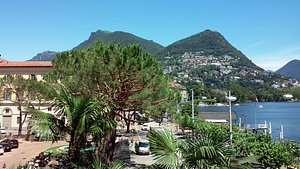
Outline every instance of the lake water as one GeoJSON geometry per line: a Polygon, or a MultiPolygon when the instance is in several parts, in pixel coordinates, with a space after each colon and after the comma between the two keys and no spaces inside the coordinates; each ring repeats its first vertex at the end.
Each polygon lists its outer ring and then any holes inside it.
{"type": "MultiPolygon", "coordinates": [[[[254,126],[256,118],[256,124],[262,124],[271,122],[272,128],[272,139],[279,139],[280,127],[282,124],[283,126],[284,139],[292,139],[300,142],[300,102],[267,102],[263,103],[244,103],[237,106],[232,106],[232,111],[235,111],[238,117],[238,118],[242,118],[242,122],[245,124],[251,124],[251,126],[254,126]],[[262,104],[263,108],[257,108],[262,104]]],[[[200,110],[203,109],[207,110],[212,109],[217,109],[221,111],[229,111],[229,107],[223,106],[225,107],[200,107],[200,110]]]]}

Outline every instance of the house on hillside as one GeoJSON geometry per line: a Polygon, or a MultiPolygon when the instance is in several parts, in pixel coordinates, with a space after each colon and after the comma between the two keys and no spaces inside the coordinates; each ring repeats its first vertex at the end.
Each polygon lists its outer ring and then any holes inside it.
{"type": "MultiPolygon", "coordinates": [[[[0,78],[6,78],[10,76],[21,76],[22,78],[40,81],[43,79],[42,74],[43,73],[51,71],[53,68],[51,61],[32,61],[16,62],[8,61],[0,57],[0,78]]],[[[14,87],[9,88],[5,85],[3,85],[0,90],[1,94],[0,105],[0,126],[5,128],[8,133],[16,134],[17,133],[20,121],[19,109],[16,103],[16,94],[10,90],[14,87]]],[[[21,110],[26,110],[24,109],[29,105],[25,105],[25,102],[30,102],[30,104],[35,105],[38,103],[35,95],[29,95],[30,97],[24,99],[24,103],[22,106],[21,110]]],[[[52,112],[50,105],[51,104],[43,103],[39,105],[41,110],[51,113],[52,112]]],[[[23,130],[26,131],[27,124],[25,123],[23,126],[23,130]]],[[[24,93],[17,93],[20,95],[24,96],[24,93]]]]}
{"type": "Polygon", "coordinates": [[[172,81],[167,83],[170,84],[168,85],[179,88],[180,92],[181,100],[181,102],[186,102],[188,98],[187,99],[188,94],[187,96],[187,91],[186,87],[184,87],[179,84],[175,82],[172,81]]]}

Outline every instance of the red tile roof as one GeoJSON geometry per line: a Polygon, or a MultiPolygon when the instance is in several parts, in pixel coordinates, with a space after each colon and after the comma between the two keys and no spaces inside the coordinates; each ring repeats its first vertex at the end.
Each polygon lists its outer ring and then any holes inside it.
{"type": "Polygon", "coordinates": [[[52,67],[52,65],[51,61],[31,61],[17,62],[13,61],[13,62],[8,61],[4,59],[0,58],[0,67],[52,67]]]}
{"type": "Polygon", "coordinates": [[[171,81],[167,83],[169,84],[167,85],[178,87],[180,86],[178,83],[171,81]]]}

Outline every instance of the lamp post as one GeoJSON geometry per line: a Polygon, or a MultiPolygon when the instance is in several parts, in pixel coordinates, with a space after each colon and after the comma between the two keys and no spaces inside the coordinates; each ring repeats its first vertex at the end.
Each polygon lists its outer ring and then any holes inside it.
{"type": "Polygon", "coordinates": [[[231,102],[235,101],[237,98],[233,96],[231,96],[231,92],[229,90],[229,94],[227,100],[228,98],[229,104],[229,118],[230,122],[229,120],[230,124],[230,143],[232,143],[232,113],[231,106],[231,102]]]}
{"type": "Polygon", "coordinates": [[[192,97],[192,121],[194,124],[194,98],[193,89],[191,89],[192,97]]]}
{"type": "Polygon", "coordinates": [[[192,139],[194,139],[194,98],[193,89],[191,89],[192,97],[192,121],[193,125],[192,132],[192,139]]]}

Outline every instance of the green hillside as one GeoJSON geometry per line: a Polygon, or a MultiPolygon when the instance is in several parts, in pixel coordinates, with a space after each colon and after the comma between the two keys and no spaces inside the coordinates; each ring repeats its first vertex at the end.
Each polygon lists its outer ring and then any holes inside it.
{"type": "Polygon", "coordinates": [[[85,41],[80,44],[73,49],[76,49],[85,48],[89,46],[94,44],[95,41],[100,40],[104,42],[106,44],[108,44],[112,42],[115,42],[122,45],[136,44],[140,44],[143,49],[147,52],[151,53],[152,54],[156,54],[156,53],[164,48],[163,46],[151,40],[147,40],[134,35],[126,32],[118,31],[114,32],[104,31],[99,30],[95,32],[92,32],[89,38],[85,41]]]}
{"type": "Polygon", "coordinates": [[[46,52],[39,53],[31,59],[29,60],[32,61],[49,61],[53,59],[58,52],[52,51],[44,51],[46,52]]]}
{"type": "Polygon", "coordinates": [[[216,57],[221,56],[227,55],[239,58],[239,62],[237,64],[244,66],[249,66],[255,68],[260,69],[259,67],[254,64],[241,52],[234,47],[218,32],[209,30],[204,31],[196,34],[178,41],[166,47],[161,51],[158,54],[159,61],[160,60],[164,60],[164,57],[169,56],[173,58],[173,59],[177,59],[187,52],[202,52],[203,55],[207,56],[211,55],[216,57]]]}
{"type": "Polygon", "coordinates": [[[234,47],[218,32],[209,30],[204,31],[183,39],[177,41],[160,51],[157,56],[164,69],[165,73],[173,77],[175,81],[185,86],[192,83],[200,83],[207,87],[217,89],[227,89],[231,88],[233,83],[250,91],[255,91],[260,88],[269,88],[275,84],[280,84],[284,81],[288,81],[286,78],[264,70],[256,65],[241,52],[234,47]]]}

